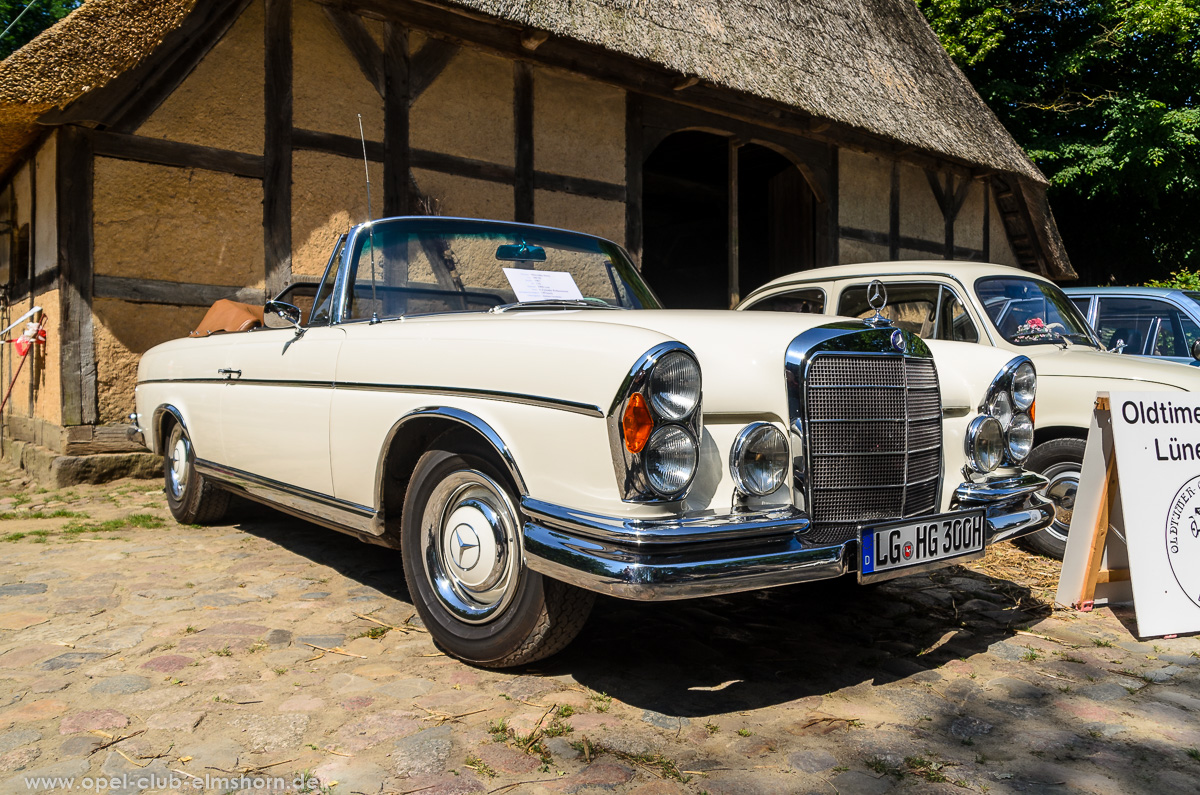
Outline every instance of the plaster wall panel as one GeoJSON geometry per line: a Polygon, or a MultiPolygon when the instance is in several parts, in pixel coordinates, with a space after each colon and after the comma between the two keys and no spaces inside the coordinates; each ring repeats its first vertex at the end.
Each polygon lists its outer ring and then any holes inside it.
{"type": "Polygon", "coordinates": [[[611,86],[578,77],[564,71],[538,68],[534,73],[534,167],[540,171],[624,184],[625,178],[625,91],[611,86]]]}
{"type": "Polygon", "coordinates": [[[93,330],[97,366],[99,417],[101,424],[124,422],[133,405],[134,387],[137,380],[137,367],[141,354],[156,345],[174,338],[184,337],[198,325],[206,312],[206,308],[133,303],[120,300],[96,298],[93,302],[93,330]]]}
{"type": "Polygon", "coordinates": [[[978,250],[982,250],[983,238],[984,196],[983,183],[974,179],[969,186],[967,195],[955,221],[954,233],[956,246],[962,246],[978,250]]]}
{"type": "Polygon", "coordinates": [[[838,221],[841,226],[883,233],[888,233],[890,224],[891,161],[842,149],[839,151],[838,174],[838,221]]]}
{"type": "Polygon", "coordinates": [[[256,180],[197,169],[184,169],[98,157],[95,161],[94,218],[94,261],[96,274],[206,284],[262,287],[264,280],[262,216],[262,183],[256,180]]]}
{"type": "MultiPolygon", "coordinates": [[[[292,222],[292,273],[299,276],[319,277],[323,272],[336,239],[355,224],[365,221],[368,217],[364,168],[361,160],[315,152],[299,151],[293,157],[292,222]]],[[[371,162],[372,202],[375,213],[379,214],[382,204],[383,164],[371,162]]]]}
{"type": "MultiPolygon", "coordinates": [[[[412,105],[410,119],[410,141],[414,148],[509,165],[514,165],[513,62],[463,46],[440,75],[412,105]]],[[[417,50],[418,38],[414,37],[413,51],[417,50]]]]}
{"type": "Polygon", "coordinates": [[[623,245],[625,234],[625,213],[626,207],[624,203],[549,191],[535,191],[535,219],[537,224],[588,233],[608,239],[623,245]]]}
{"type": "MultiPolygon", "coordinates": [[[[945,240],[945,225],[941,209],[930,186],[924,169],[901,162],[900,167],[900,234],[904,237],[910,237],[943,245],[945,240]]],[[[942,179],[940,173],[937,178],[942,179]]]]}
{"type": "Polygon", "coordinates": [[[989,210],[991,215],[989,235],[990,239],[990,251],[985,253],[985,258],[992,263],[1019,267],[1019,264],[1012,250],[1004,224],[1003,219],[995,202],[991,202],[989,210]]]}
{"type": "Polygon", "coordinates": [[[383,141],[384,103],[376,88],[366,77],[319,5],[311,0],[295,0],[293,20],[293,103],[294,125],[299,128],[359,137],[358,114],[361,114],[365,134],[369,140],[383,141]]]}
{"type": "Polygon", "coordinates": [[[928,251],[923,251],[901,248],[898,257],[900,261],[911,261],[915,260],[932,261],[941,261],[946,259],[943,252],[935,253],[928,251]]]}
{"type": "Polygon", "coordinates": [[[185,80],[162,104],[138,130],[140,135],[261,155],[264,145],[264,0],[253,0],[227,33],[212,49],[185,80]]]}
{"type": "Polygon", "coordinates": [[[34,275],[56,270],[58,265],[58,256],[56,168],[57,134],[50,134],[36,153],[36,201],[35,248],[34,275]]]}
{"type": "Polygon", "coordinates": [[[838,245],[839,253],[839,264],[846,264],[887,261],[889,252],[887,247],[845,238],[841,238],[838,245]]]}
{"type": "Polygon", "coordinates": [[[412,169],[420,195],[430,203],[431,214],[445,216],[480,218],[512,221],[515,213],[513,187],[505,184],[479,180],[420,169],[412,169]]]}

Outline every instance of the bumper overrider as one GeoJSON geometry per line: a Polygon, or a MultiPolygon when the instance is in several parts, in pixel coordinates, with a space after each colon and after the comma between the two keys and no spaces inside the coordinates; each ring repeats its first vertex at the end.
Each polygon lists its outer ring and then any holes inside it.
{"type": "MultiPolygon", "coordinates": [[[[808,542],[804,537],[811,526],[806,514],[792,507],[719,516],[712,512],[660,520],[630,520],[568,509],[527,497],[521,501],[527,520],[523,534],[525,563],[534,571],[581,588],[626,599],[652,601],[701,597],[832,578],[858,571],[858,538],[833,544],[808,542]]],[[[1037,493],[1047,485],[1046,479],[1033,473],[963,484],[956,489],[953,508],[986,510],[986,545],[1017,537],[1045,528],[1053,520],[1053,504],[1037,493]]]]}

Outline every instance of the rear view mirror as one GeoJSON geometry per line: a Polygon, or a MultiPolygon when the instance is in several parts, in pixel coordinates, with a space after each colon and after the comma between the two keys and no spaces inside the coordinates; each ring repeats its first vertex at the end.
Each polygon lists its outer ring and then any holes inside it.
{"type": "Polygon", "coordinates": [[[1200,361],[1200,338],[1195,339],[1191,346],[1191,354],[1194,360],[1200,361]]]}
{"type": "Polygon", "coordinates": [[[546,250],[539,246],[531,246],[523,242],[513,245],[500,245],[496,251],[496,259],[502,261],[515,261],[546,262],[546,250]]]}

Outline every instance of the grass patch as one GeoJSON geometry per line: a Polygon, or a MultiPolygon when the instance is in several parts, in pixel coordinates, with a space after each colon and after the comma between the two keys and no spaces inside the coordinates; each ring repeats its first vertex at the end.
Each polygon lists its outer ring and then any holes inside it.
{"type": "Polygon", "coordinates": [[[129,526],[146,529],[159,529],[166,525],[165,521],[159,517],[151,514],[134,514],[127,517],[125,521],[129,526]]]}
{"type": "Polygon", "coordinates": [[[605,713],[609,711],[612,703],[612,697],[603,692],[597,693],[592,691],[588,696],[593,710],[600,713],[605,713]]]}
{"type": "Polygon", "coordinates": [[[1092,642],[1095,647],[1110,648],[1114,647],[1114,643],[1108,640],[1100,639],[1092,639],[1092,642]]]}
{"type": "Polygon", "coordinates": [[[496,771],[479,757],[473,754],[469,754],[465,759],[464,766],[475,771],[480,774],[492,779],[497,775],[496,771]]]}
{"type": "Polygon", "coordinates": [[[63,509],[58,509],[50,512],[41,511],[31,512],[8,512],[0,513],[0,521],[14,520],[19,519],[28,519],[33,520],[63,518],[82,519],[88,518],[88,514],[80,512],[75,512],[63,509]]]}
{"type": "Polygon", "coordinates": [[[674,761],[660,753],[650,754],[632,754],[616,750],[603,745],[590,742],[588,738],[584,737],[579,741],[571,743],[571,747],[584,756],[586,763],[590,761],[601,754],[606,753],[618,759],[649,770],[666,779],[672,779],[686,784],[692,778],[682,771],[674,761]]]}
{"type": "Polygon", "coordinates": [[[376,626],[378,627],[372,627],[357,635],[356,635],[354,639],[362,638],[364,637],[375,640],[381,639],[387,634],[391,627],[376,626]]]}
{"type": "Polygon", "coordinates": [[[10,534],[0,537],[0,541],[4,541],[13,542],[18,541],[26,537],[26,534],[21,532],[15,532],[10,534]]]}
{"type": "Polygon", "coordinates": [[[1186,755],[1195,761],[1200,762],[1200,749],[1194,748],[1195,747],[1186,749],[1186,755]]]}

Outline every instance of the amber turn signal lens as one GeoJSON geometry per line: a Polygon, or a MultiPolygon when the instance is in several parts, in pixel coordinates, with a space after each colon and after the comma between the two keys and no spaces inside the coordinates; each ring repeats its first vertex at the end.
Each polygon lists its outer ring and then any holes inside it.
{"type": "Polygon", "coordinates": [[[654,428],[654,422],[642,393],[634,393],[629,400],[622,421],[622,427],[626,446],[630,453],[639,453],[644,449],[654,428]]]}
{"type": "Polygon", "coordinates": [[[1035,414],[1036,406],[1036,402],[1030,404],[1028,412],[1031,422],[1036,422],[1035,414]]]}

